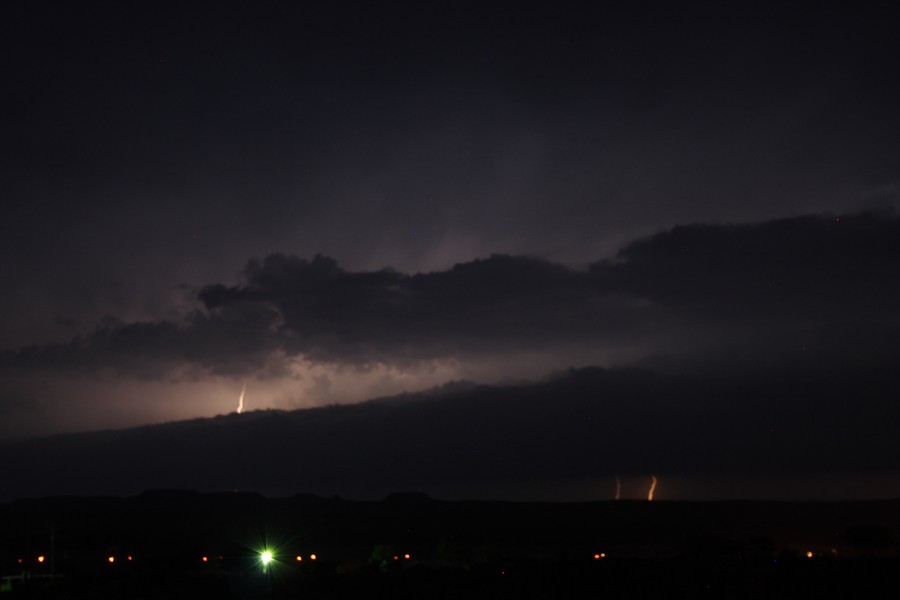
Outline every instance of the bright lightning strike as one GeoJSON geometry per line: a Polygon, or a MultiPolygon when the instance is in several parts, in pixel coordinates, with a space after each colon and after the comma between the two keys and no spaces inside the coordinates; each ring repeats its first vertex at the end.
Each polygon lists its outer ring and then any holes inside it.
{"type": "Polygon", "coordinates": [[[658,481],[657,477],[655,475],[651,475],[652,480],[650,488],[648,494],[648,501],[652,501],[654,494],[658,481]]]}
{"type": "Polygon", "coordinates": [[[246,391],[246,383],[243,384],[241,395],[240,393],[239,401],[237,409],[237,414],[242,414],[244,406],[244,399],[246,391]]]}

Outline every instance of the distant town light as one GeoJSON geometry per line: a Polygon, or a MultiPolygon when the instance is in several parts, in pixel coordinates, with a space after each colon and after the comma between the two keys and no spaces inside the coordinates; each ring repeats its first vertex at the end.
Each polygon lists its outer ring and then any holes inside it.
{"type": "Polygon", "coordinates": [[[115,561],[115,556],[111,555],[109,557],[108,555],[107,561],[111,564],[113,564],[115,561]]]}
{"type": "Polygon", "coordinates": [[[273,553],[269,550],[264,550],[259,557],[261,561],[264,566],[268,565],[273,559],[273,553]]]}
{"type": "Polygon", "coordinates": [[[810,550],[806,552],[806,557],[809,558],[813,558],[814,554],[814,552],[810,550]]]}
{"type": "Polygon", "coordinates": [[[127,561],[132,561],[133,559],[134,558],[130,555],[127,556],[127,561]]]}
{"type": "Polygon", "coordinates": [[[37,557],[37,561],[40,563],[42,563],[45,561],[45,557],[42,555],[37,557]]]}
{"type": "Polygon", "coordinates": [[[310,557],[310,559],[314,561],[317,560],[317,555],[315,554],[311,554],[310,557]]]}
{"type": "Polygon", "coordinates": [[[298,555],[296,557],[296,561],[299,562],[303,561],[302,560],[302,556],[298,555]]]}
{"type": "Polygon", "coordinates": [[[206,556],[202,556],[201,560],[205,563],[208,562],[208,557],[206,556]]]}
{"type": "Polygon", "coordinates": [[[406,553],[408,554],[404,554],[404,559],[410,559],[410,554],[406,553]]]}

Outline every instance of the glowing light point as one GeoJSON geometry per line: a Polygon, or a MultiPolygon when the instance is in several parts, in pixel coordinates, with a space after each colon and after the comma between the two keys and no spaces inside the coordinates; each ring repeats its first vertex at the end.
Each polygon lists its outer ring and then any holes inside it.
{"type": "Polygon", "coordinates": [[[410,554],[406,553],[408,554],[404,554],[404,559],[410,559],[410,554]]]}
{"type": "Polygon", "coordinates": [[[202,556],[201,561],[205,563],[208,562],[208,557],[206,556],[202,556]]]}
{"type": "Polygon", "coordinates": [[[108,556],[107,561],[111,564],[113,564],[115,561],[115,556],[114,556],[110,555],[112,556],[108,556]]]}
{"type": "Polygon", "coordinates": [[[806,552],[806,557],[809,558],[813,558],[814,554],[814,552],[810,550],[806,552]]]}
{"type": "Polygon", "coordinates": [[[298,555],[296,557],[296,561],[299,562],[303,561],[302,560],[302,556],[298,555]]]}
{"type": "Polygon", "coordinates": [[[317,560],[317,555],[315,554],[311,554],[310,557],[310,559],[314,561],[317,560]]]}
{"type": "Polygon", "coordinates": [[[273,555],[271,551],[265,549],[260,555],[260,560],[264,567],[273,561],[273,555]]]}
{"type": "Polygon", "coordinates": [[[37,562],[42,563],[45,561],[45,557],[42,555],[37,557],[37,562]]]}

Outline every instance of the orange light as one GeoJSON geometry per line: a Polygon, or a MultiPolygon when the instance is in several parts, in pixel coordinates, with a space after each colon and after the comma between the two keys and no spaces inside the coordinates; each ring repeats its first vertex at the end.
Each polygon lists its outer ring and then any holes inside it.
{"type": "Polygon", "coordinates": [[[296,557],[296,561],[299,562],[303,561],[302,560],[302,556],[298,555],[296,557]]]}
{"type": "Polygon", "coordinates": [[[314,561],[318,559],[317,558],[316,554],[311,554],[310,557],[310,559],[314,561]]]}
{"type": "Polygon", "coordinates": [[[208,557],[206,556],[202,556],[202,557],[201,561],[205,563],[208,562],[208,557]]]}
{"type": "Polygon", "coordinates": [[[128,555],[127,558],[128,561],[132,561],[133,559],[134,558],[130,555],[128,555]]]}
{"type": "Polygon", "coordinates": [[[593,556],[595,560],[598,559],[600,559],[600,555],[598,554],[594,554],[594,556],[593,556]]]}
{"type": "Polygon", "coordinates": [[[115,562],[115,557],[111,555],[107,559],[107,561],[111,564],[115,562]]]}
{"type": "Polygon", "coordinates": [[[408,553],[404,555],[404,559],[410,559],[410,553],[409,555],[408,553]]]}
{"type": "Polygon", "coordinates": [[[37,557],[37,561],[40,563],[42,563],[45,561],[45,557],[43,555],[37,557]]]}
{"type": "Polygon", "coordinates": [[[806,557],[808,558],[812,558],[814,555],[813,551],[807,551],[806,553],[806,557]]]}
{"type": "Polygon", "coordinates": [[[604,558],[606,557],[606,553],[605,552],[601,552],[600,554],[600,558],[604,558]]]}
{"type": "Polygon", "coordinates": [[[392,559],[396,561],[400,559],[399,558],[397,555],[394,555],[392,559]]]}

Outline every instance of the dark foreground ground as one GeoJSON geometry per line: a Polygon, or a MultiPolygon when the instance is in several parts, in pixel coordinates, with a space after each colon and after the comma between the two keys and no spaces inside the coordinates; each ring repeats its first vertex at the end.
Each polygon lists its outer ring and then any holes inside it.
{"type": "Polygon", "coordinates": [[[153,492],[130,498],[60,498],[20,501],[0,506],[0,598],[664,598],[819,598],[896,596],[900,590],[900,563],[897,540],[900,529],[900,502],[831,503],[687,502],[607,502],[568,504],[476,502],[438,502],[416,494],[398,495],[379,502],[354,502],[305,496],[270,500],[254,494],[199,494],[191,492],[153,492]],[[273,553],[273,561],[265,567],[259,559],[266,548],[273,553]]]}

